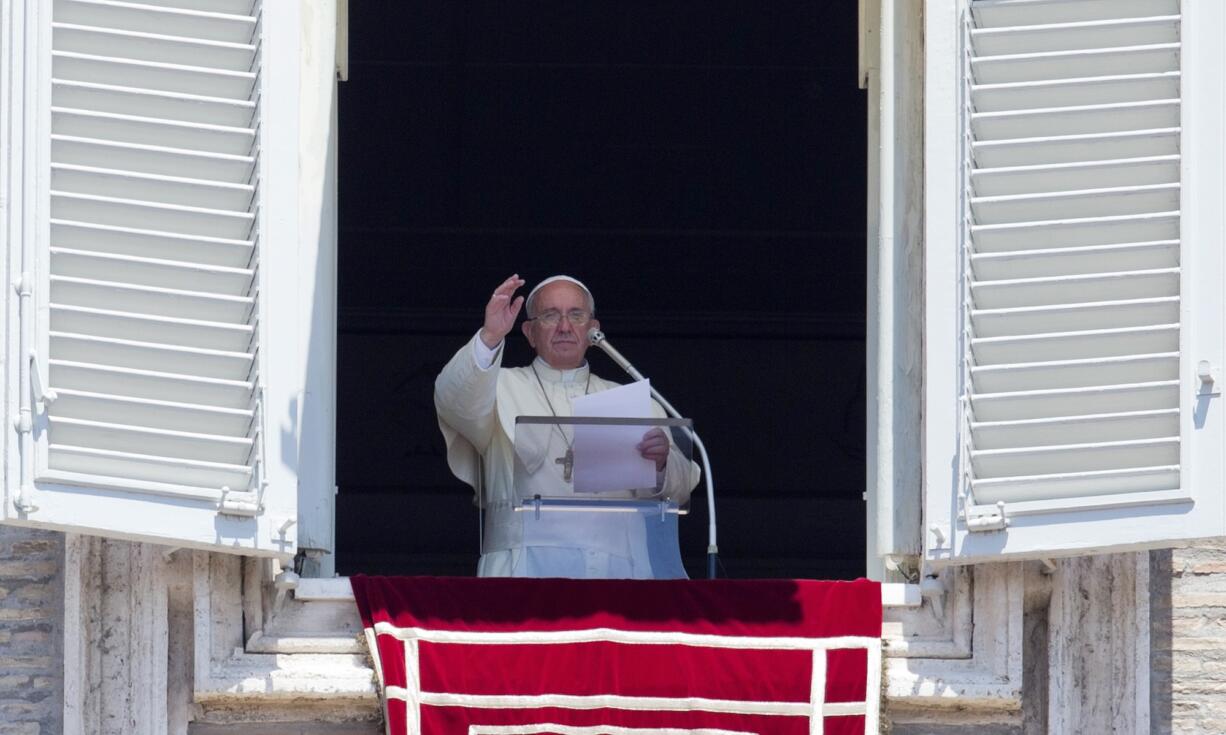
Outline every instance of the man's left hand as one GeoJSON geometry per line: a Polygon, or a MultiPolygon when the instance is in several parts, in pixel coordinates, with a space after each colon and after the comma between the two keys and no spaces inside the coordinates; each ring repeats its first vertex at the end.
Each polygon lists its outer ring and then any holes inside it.
{"type": "Polygon", "coordinates": [[[663,471],[667,462],[670,446],[667,435],[659,428],[654,428],[645,434],[642,440],[636,447],[644,458],[654,461],[658,472],[663,471]]]}

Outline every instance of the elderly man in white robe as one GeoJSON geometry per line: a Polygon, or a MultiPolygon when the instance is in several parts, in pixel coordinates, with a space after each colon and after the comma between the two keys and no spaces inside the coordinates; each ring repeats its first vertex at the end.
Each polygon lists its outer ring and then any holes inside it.
{"type": "MultiPolygon", "coordinates": [[[[596,578],[684,578],[677,547],[675,514],[661,524],[658,514],[593,512],[517,512],[515,481],[515,421],[518,416],[571,416],[572,399],[618,386],[591,373],[585,357],[590,329],[599,328],[592,294],[581,282],[568,276],[554,276],[539,283],[526,298],[514,294],[526,282],[514,274],[496,288],[486,306],[483,327],[451,359],[435,381],[435,402],[440,428],[446,441],[449,466],[458,478],[477,489],[485,516],[478,575],[485,576],[596,578]],[[504,342],[525,304],[528,312],[521,330],[538,356],[529,366],[514,368],[501,367],[504,342]]],[[[647,431],[636,449],[656,466],[656,489],[651,495],[683,504],[698,481],[698,469],[678,451],[665,432],[657,428],[647,431]]],[[[560,463],[544,462],[539,470],[559,475],[553,482],[569,482],[560,463]]],[[[653,401],[652,412],[662,419],[665,411],[653,401]]]]}

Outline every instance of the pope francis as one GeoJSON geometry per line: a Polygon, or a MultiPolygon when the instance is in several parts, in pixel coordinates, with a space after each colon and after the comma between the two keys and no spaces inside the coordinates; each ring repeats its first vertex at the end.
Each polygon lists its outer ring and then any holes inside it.
{"type": "MultiPolygon", "coordinates": [[[[677,547],[675,514],[662,523],[658,513],[564,512],[517,512],[515,424],[516,416],[570,416],[572,399],[618,386],[591,373],[585,357],[588,329],[599,328],[592,294],[580,281],[565,275],[544,279],[526,297],[514,295],[526,282],[514,274],[496,288],[486,306],[482,328],[449,361],[436,380],[434,395],[439,424],[446,442],[449,467],[457,477],[476,489],[484,514],[481,555],[478,565],[479,576],[599,578],[684,578],[677,547]],[[528,315],[521,329],[538,356],[528,367],[501,367],[504,341],[524,306],[528,315]]],[[[636,449],[656,466],[656,488],[649,495],[684,504],[698,480],[697,468],[679,452],[665,432],[658,428],[646,432],[636,449]]],[[[546,481],[563,486],[571,482],[569,461],[540,461],[537,473],[551,473],[546,481]]],[[[559,444],[545,451],[569,458],[568,427],[553,425],[546,441],[559,444]]],[[[653,413],[663,419],[664,409],[652,402],[653,413]]]]}

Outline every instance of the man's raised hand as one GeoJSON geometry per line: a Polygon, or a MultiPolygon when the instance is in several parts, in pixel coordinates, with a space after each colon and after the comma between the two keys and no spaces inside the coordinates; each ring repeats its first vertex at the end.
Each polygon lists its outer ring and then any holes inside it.
{"type": "Polygon", "coordinates": [[[489,349],[495,349],[513,328],[517,317],[524,303],[524,296],[519,296],[512,299],[515,291],[524,285],[525,281],[515,273],[496,288],[485,308],[484,323],[480,333],[481,340],[489,349]]]}

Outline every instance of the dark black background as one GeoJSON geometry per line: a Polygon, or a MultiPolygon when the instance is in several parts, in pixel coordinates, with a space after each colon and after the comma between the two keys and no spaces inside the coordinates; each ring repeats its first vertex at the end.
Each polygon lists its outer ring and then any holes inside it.
{"type": "MultiPolygon", "coordinates": [[[[337,559],[339,573],[472,574],[477,556],[477,521],[469,490],[449,475],[432,405],[432,382],[443,363],[477,330],[489,291],[513,271],[533,283],[553,273],[571,273],[591,286],[606,333],[698,427],[710,450],[717,481],[721,552],[728,576],[851,578],[864,572],[865,95],[856,85],[856,3],[848,0],[741,2],[355,0],[350,3],[350,79],[339,86],[340,174],[337,559]]],[[[693,576],[701,575],[706,542],[705,501],[682,524],[683,553],[693,576]]],[[[509,344],[507,364],[524,364],[531,354],[518,335],[509,344]]],[[[603,354],[591,354],[598,375],[624,380],[603,354]]]]}

